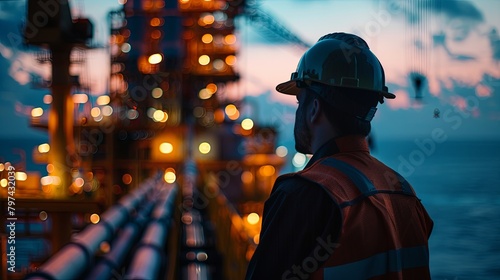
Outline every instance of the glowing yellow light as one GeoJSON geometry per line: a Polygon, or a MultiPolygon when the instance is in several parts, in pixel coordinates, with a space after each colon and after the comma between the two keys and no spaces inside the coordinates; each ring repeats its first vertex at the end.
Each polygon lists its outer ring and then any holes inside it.
{"type": "Polygon", "coordinates": [[[150,64],[157,64],[161,62],[163,58],[163,56],[161,54],[157,53],[155,54],[151,54],[153,55],[149,56],[148,61],[150,64]]]}
{"type": "Polygon", "coordinates": [[[202,65],[208,65],[210,62],[210,57],[207,55],[201,55],[198,60],[199,64],[202,65]]]}
{"type": "Polygon", "coordinates": [[[156,18],[152,18],[150,21],[150,25],[156,27],[156,26],[160,26],[161,22],[161,20],[160,19],[155,17],[156,18]]]}
{"type": "Polygon", "coordinates": [[[224,42],[229,45],[234,44],[236,41],[236,36],[233,34],[229,34],[224,37],[224,42]]]}
{"type": "Polygon", "coordinates": [[[249,171],[244,171],[241,176],[241,179],[243,183],[248,184],[252,183],[253,181],[253,174],[249,171]]]}
{"type": "Polygon", "coordinates": [[[93,108],[92,108],[90,113],[92,117],[97,118],[101,115],[101,111],[100,108],[96,107],[95,107],[93,108]]]}
{"type": "Polygon", "coordinates": [[[111,106],[107,105],[103,107],[101,111],[102,111],[102,115],[107,116],[111,116],[113,112],[113,108],[111,106]]]}
{"type": "Polygon", "coordinates": [[[246,220],[247,218],[248,223],[254,225],[258,223],[260,219],[259,215],[256,213],[251,213],[247,216],[246,220]]]}
{"type": "Polygon", "coordinates": [[[284,146],[280,146],[276,148],[276,155],[280,157],[285,157],[287,155],[288,151],[288,149],[284,146]]]}
{"type": "Polygon", "coordinates": [[[159,121],[161,122],[166,122],[168,120],[168,116],[167,112],[163,112],[164,114],[164,118],[163,116],[162,120],[159,121]]]}
{"type": "Polygon", "coordinates": [[[152,97],[155,98],[160,98],[163,94],[163,90],[160,88],[154,88],[151,93],[152,97]]]}
{"type": "Polygon", "coordinates": [[[51,104],[53,99],[52,96],[53,95],[48,94],[46,95],[44,95],[43,100],[44,104],[51,104]]]}
{"type": "Polygon", "coordinates": [[[165,5],[165,4],[164,0],[158,0],[153,4],[155,4],[155,8],[158,9],[160,9],[164,7],[165,5]]]}
{"type": "Polygon", "coordinates": [[[112,35],[111,38],[111,42],[115,44],[121,44],[123,43],[125,38],[120,34],[116,35],[112,35]]]}
{"type": "Polygon", "coordinates": [[[199,144],[199,149],[200,153],[204,154],[208,154],[209,153],[211,149],[211,145],[207,142],[203,142],[199,144]]]}
{"type": "Polygon", "coordinates": [[[254,124],[252,120],[248,118],[247,118],[243,120],[242,119],[241,125],[244,130],[251,130],[253,128],[254,124]]]}
{"type": "Polygon", "coordinates": [[[213,37],[212,35],[207,33],[208,34],[204,34],[201,39],[203,43],[208,44],[213,42],[213,37]]]}
{"type": "Polygon", "coordinates": [[[1,179],[0,182],[0,186],[5,188],[8,184],[8,183],[7,179],[1,179]]]}
{"type": "Polygon", "coordinates": [[[229,116],[236,114],[238,111],[238,110],[234,104],[228,104],[225,108],[225,113],[229,116]]]}
{"type": "Polygon", "coordinates": [[[54,165],[52,164],[47,164],[46,169],[47,172],[49,173],[53,173],[55,168],[54,169],[54,165]]]}
{"type": "Polygon", "coordinates": [[[45,176],[43,177],[42,177],[40,181],[42,185],[45,185],[43,186],[53,184],[53,180],[54,181],[52,176],[45,176]]]}
{"type": "Polygon", "coordinates": [[[5,167],[3,163],[0,163],[0,172],[3,171],[4,171],[5,167]]]}
{"type": "Polygon", "coordinates": [[[80,177],[76,178],[74,181],[74,185],[79,188],[83,187],[84,183],[84,179],[80,177]]]}
{"type": "Polygon", "coordinates": [[[216,84],[212,83],[211,83],[207,85],[206,87],[207,91],[208,89],[213,95],[217,90],[218,89],[216,84]]]}
{"type": "Polygon", "coordinates": [[[122,178],[122,182],[127,185],[131,184],[131,183],[133,179],[131,175],[127,173],[123,175],[122,178]]]}
{"type": "Polygon", "coordinates": [[[153,120],[156,122],[166,122],[168,119],[168,114],[165,112],[161,110],[156,110],[153,114],[153,120]]]}
{"type": "Polygon", "coordinates": [[[99,215],[94,213],[94,215],[93,213],[90,217],[90,222],[94,224],[95,224],[99,223],[100,219],[100,216],[99,215]]]}
{"type": "Polygon", "coordinates": [[[160,152],[164,154],[168,154],[172,152],[173,150],[173,146],[172,144],[167,142],[164,142],[160,144],[159,148],[160,152]]]}
{"type": "Polygon", "coordinates": [[[260,238],[260,234],[256,234],[253,238],[253,240],[255,244],[259,244],[260,238]]]}
{"type": "Polygon", "coordinates": [[[239,111],[236,111],[236,113],[232,115],[228,115],[228,118],[232,120],[233,120],[233,121],[238,119],[240,115],[239,111]]]}
{"type": "Polygon", "coordinates": [[[232,66],[236,64],[236,56],[232,55],[230,55],[226,57],[225,60],[226,64],[227,64],[231,66],[232,66]]]}
{"type": "Polygon", "coordinates": [[[87,102],[88,100],[88,96],[86,94],[80,93],[82,94],[74,94],[73,97],[73,101],[74,103],[83,104],[87,102]]]}
{"type": "Polygon", "coordinates": [[[208,25],[213,23],[215,21],[215,17],[211,14],[206,14],[208,15],[203,16],[202,20],[204,24],[208,25]]]}
{"type": "Polygon", "coordinates": [[[101,105],[101,106],[109,104],[110,100],[110,97],[107,95],[102,95],[97,98],[96,103],[97,105],[101,105]]]}
{"type": "Polygon", "coordinates": [[[184,4],[185,3],[187,3],[191,0],[180,0],[180,2],[184,4]]]}
{"type": "Polygon", "coordinates": [[[151,38],[154,39],[158,39],[160,38],[162,34],[160,30],[154,30],[151,34],[151,38]]]}
{"type": "Polygon", "coordinates": [[[170,171],[166,171],[164,175],[164,180],[168,183],[174,183],[176,180],[176,176],[174,172],[170,171]]]}
{"type": "Polygon", "coordinates": [[[161,118],[162,120],[164,116],[164,112],[160,110],[156,110],[153,114],[153,120],[157,122],[161,121],[161,118]]]}
{"type": "Polygon", "coordinates": [[[16,172],[15,175],[16,180],[21,181],[26,181],[27,179],[27,174],[25,172],[19,171],[20,172],[16,172]]]}
{"type": "Polygon", "coordinates": [[[201,89],[198,94],[200,99],[204,100],[208,99],[212,96],[212,92],[209,90],[205,88],[203,89],[201,89]]]}
{"type": "Polygon", "coordinates": [[[110,244],[106,241],[102,241],[104,242],[101,242],[99,248],[102,253],[107,253],[109,252],[111,248],[110,244]]]}
{"type": "MultiPolygon", "coordinates": [[[[200,26],[204,26],[206,25],[203,20],[203,18],[199,18],[198,21],[198,25],[200,26]]],[[[189,34],[189,38],[190,37],[192,38],[191,34],[192,36],[193,34],[191,32],[187,34],[189,34]]],[[[188,37],[187,35],[186,38],[188,37]]]]}
{"type": "Polygon", "coordinates": [[[50,145],[47,143],[43,143],[42,145],[41,143],[38,147],[38,151],[41,153],[46,153],[50,151],[50,145]]]}
{"type": "Polygon", "coordinates": [[[33,108],[31,112],[32,117],[39,117],[43,115],[43,109],[39,107],[35,108],[33,108]]]}
{"type": "Polygon", "coordinates": [[[265,165],[259,168],[259,174],[262,176],[270,176],[274,175],[275,171],[275,170],[274,166],[270,165],[265,165]]]}
{"type": "Polygon", "coordinates": [[[46,211],[42,211],[39,213],[39,217],[41,221],[46,221],[48,217],[48,215],[46,211]]]}

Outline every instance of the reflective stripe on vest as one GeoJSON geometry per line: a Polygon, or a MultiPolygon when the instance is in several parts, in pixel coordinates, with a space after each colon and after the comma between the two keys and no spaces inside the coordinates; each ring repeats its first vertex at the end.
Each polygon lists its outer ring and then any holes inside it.
{"type": "Polygon", "coordinates": [[[377,190],[370,180],[361,172],[350,164],[344,162],[334,158],[328,158],[321,162],[321,163],[328,166],[333,167],[337,169],[346,175],[355,185],[362,194],[361,196],[353,200],[342,203],[338,206],[341,208],[352,205],[358,202],[365,197],[367,197],[379,193],[399,193],[412,196],[415,196],[415,194],[407,181],[398,173],[394,171],[401,185],[402,191],[377,190]]]}
{"type": "Polygon", "coordinates": [[[407,248],[403,248],[396,250],[392,250],[380,253],[359,261],[337,266],[324,268],[324,279],[368,279],[376,276],[383,275],[389,272],[397,272],[406,269],[428,266],[429,256],[427,246],[418,246],[420,247],[407,248]]]}

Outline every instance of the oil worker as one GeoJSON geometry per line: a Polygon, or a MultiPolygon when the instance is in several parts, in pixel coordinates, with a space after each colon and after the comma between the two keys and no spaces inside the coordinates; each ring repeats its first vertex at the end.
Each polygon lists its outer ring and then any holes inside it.
{"type": "Polygon", "coordinates": [[[280,84],[275,88],[281,93],[295,95],[298,101],[294,131],[295,147],[298,152],[313,155],[304,170],[280,176],[275,183],[271,195],[265,203],[260,241],[247,270],[246,280],[287,279],[430,279],[428,242],[433,223],[410,184],[400,175],[370,155],[366,140],[377,105],[384,102],[384,98],[396,98],[385,85],[384,71],[379,61],[362,38],[352,34],[342,33],[334,33],[323,36],[303,55],[289,81],[280,84]]]}

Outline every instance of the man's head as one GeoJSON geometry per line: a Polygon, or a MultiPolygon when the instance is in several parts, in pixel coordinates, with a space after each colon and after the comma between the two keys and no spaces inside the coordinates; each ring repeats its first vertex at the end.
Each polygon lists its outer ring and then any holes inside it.
{"type": "MultiPolygon", "coordinates": [[[[376,56],[370,51],[366,42],[358,36],[345,33],[332,33],[321,37],[316,44],[303,55],[297,67],[297,71],[292,74],[291,80],[280,84],[276,87],[277,91],[287,94],[296,95],[300,105],[297,111],[295,130],[296,148],[299,152],[309,153],[314,151],[312,142],[319,142],[318,137],[335,137],[352,134],[358,134],[366,136],[370,131],[370,122],[375,112],[378,103],[383,103],[384,98],[396,98],[393,94],[388,92],[385,82],[385,77],[383,68],[376,56]],[[315,135],[312,120],[327,120],[330,125],[331,133],[319,133],[323,135],[315,135]],[[316,112],[321,114],[324,118],[314,118],[316,112]],[[314,110],[308,112],[308,108],[314,110]]],[[[324,126],[319,131],[324,131],[324,126]]]]}

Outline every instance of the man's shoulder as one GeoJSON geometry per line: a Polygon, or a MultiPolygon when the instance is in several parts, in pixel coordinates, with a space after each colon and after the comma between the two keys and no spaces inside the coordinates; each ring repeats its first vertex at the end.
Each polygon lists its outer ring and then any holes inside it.
{"type": "Polygon", "coordinates": [[[323,192],[322,188],[316,183],[305,178],[301,176],[297,173],[288,173],[290,174],[285,174],[278,177],[276,181],[273,189],[273,193],[278,191],[290,194],[299,192],[316,192],[320,191],[323,192]]]}

